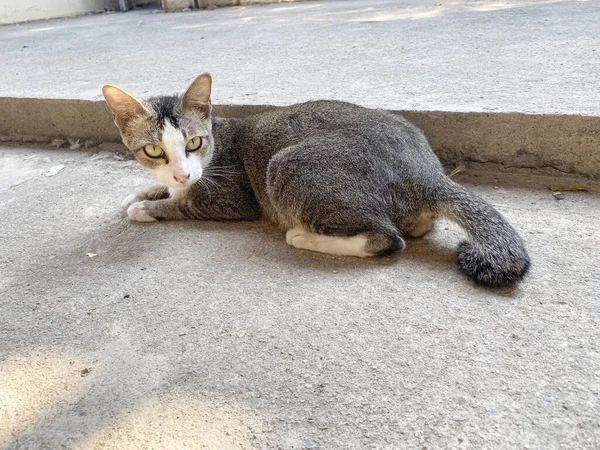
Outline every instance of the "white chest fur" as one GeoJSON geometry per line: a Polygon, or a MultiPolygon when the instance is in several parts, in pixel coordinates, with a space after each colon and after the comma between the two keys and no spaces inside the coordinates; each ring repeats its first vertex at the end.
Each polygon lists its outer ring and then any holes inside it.
{"type": "Polygon", "coordinates": [[[172,199],[177,200],[182,198],[185,197],[188,189],[187,188],[183,188],[169,187],[169,194],[172,199]]]}

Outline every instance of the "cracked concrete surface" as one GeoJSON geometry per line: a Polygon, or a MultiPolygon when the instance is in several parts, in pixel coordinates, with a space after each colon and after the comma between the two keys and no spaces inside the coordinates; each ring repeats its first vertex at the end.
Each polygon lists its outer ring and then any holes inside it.
{"type": "Polygon", "coordinates": [[[332,257],[288,248],[282,235],[265,223],[131,223],[118,209],[123,197],[154,182],[134,161],[118,161],[109,153],[5,147],[0,148],[0,294],[0,448],[199,448],[222,449],[504,448],[587,449],[600,447],[600,291],[597,223],[600,211],[599,185],[584,179],[554,178],[523,170],[513,173],[468,170],[456,176],[501,210],[525,237],[533,260],[532,275],[515,291],[492,291],[473,286],[454,268],[452,250],[462,234],[450,223],[440,222],[432,236],[410,242],[404,255],[372,260],[332,257]],[[565,192],[565,200],[555,200],[547,186],[574,182],[586,184],[591,192],[565,192]],[[50,178],[43,174],[59,163],[66,167],[50,178]]]}

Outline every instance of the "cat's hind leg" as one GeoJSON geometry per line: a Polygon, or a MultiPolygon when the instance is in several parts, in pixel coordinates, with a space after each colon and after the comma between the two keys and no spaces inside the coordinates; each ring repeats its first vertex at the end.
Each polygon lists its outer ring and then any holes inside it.
{"type": "Polygon", "coordinates": [[[387,255],[404,249],[405,245],[399,230],[391,219],[392,212],[389,196],[381,195],[380,184],[371,180],[373,174],[360,162],[349,164],[345,150],[338,139],[333,140],[329,148],[322,149],[323,138],[314,143],[308,141],[284,149],[272,158],[267,169],[267,192],[270,202],[270,216],[283,228],[287,230],[286,241],[294,247],[324,253],[362,257],[387,255]]]}
{"type": "Polygon", "coordinates": [[[367,257],[392,253],[404,249],[404,241],[399,236],[386,236],[376,233],[362,233],[351,236],[339,236],[314,233],[301,227],[295,227],[287,231],[286,236],[286,242],[290,245],[296,248],[309,250],[317,252],[343,256],[367,257]]]}

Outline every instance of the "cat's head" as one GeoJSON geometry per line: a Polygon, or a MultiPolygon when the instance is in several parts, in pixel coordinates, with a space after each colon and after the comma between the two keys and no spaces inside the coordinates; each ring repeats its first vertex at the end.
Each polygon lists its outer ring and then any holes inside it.
{"type": "Polygon", "coordinates": [[[195,79],[182,96],[157,97],[146,100],[138,100],[115,86],[107,85],[103,86],[103,95],[113,114],[114,121],[119,129],[124,144],[133,152],[140,163],[151,171],[163,185],[173,188],[186,188],[202,177],[203,170],[210,162],[214,149],[214,141],[212,135],[211,106],[210,102],[211,86],[211,76],[205,73],[195,79]]]}

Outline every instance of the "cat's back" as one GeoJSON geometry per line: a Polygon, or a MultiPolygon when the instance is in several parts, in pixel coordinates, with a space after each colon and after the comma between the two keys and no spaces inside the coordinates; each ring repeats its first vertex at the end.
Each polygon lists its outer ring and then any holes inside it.
{"type": "Polygon", "coordinates": [[[366,108],[355,104],[332,100],[317,100],[274,109],[251,117],[248,122],[254,131],[260,131],[264,133],[287,134],[304,137],[309,134],[326,131],[333,132],[350,132],[368,134],[380,132],[382,128],[387,128],[390,132],[395,131],[412,132],[417,131],[415,127],[400,116],[385,111],[366,108]]]}
{"type": "MultiPolygon", "coordinates": [[[[439,162],[433,153],[423,133],[416,127],[401,116],[386,111],[366,108],[352,103],[330,100],[317,100],[274,109],[246,118],[239,146],[245,157],[257,160],[261,166],[265,166],[270,157],[282,149],[310,139],[318,145],[319,138],[330,142],[351,143],[352,149],[347,149],[360,157],[364,157],[368,154],[376,155],[392,164],[408,165],[421,164],[439,166],[439,162]]],[[[331,146],[323,144],[322,151],[331,151],[331,146]]]]}

